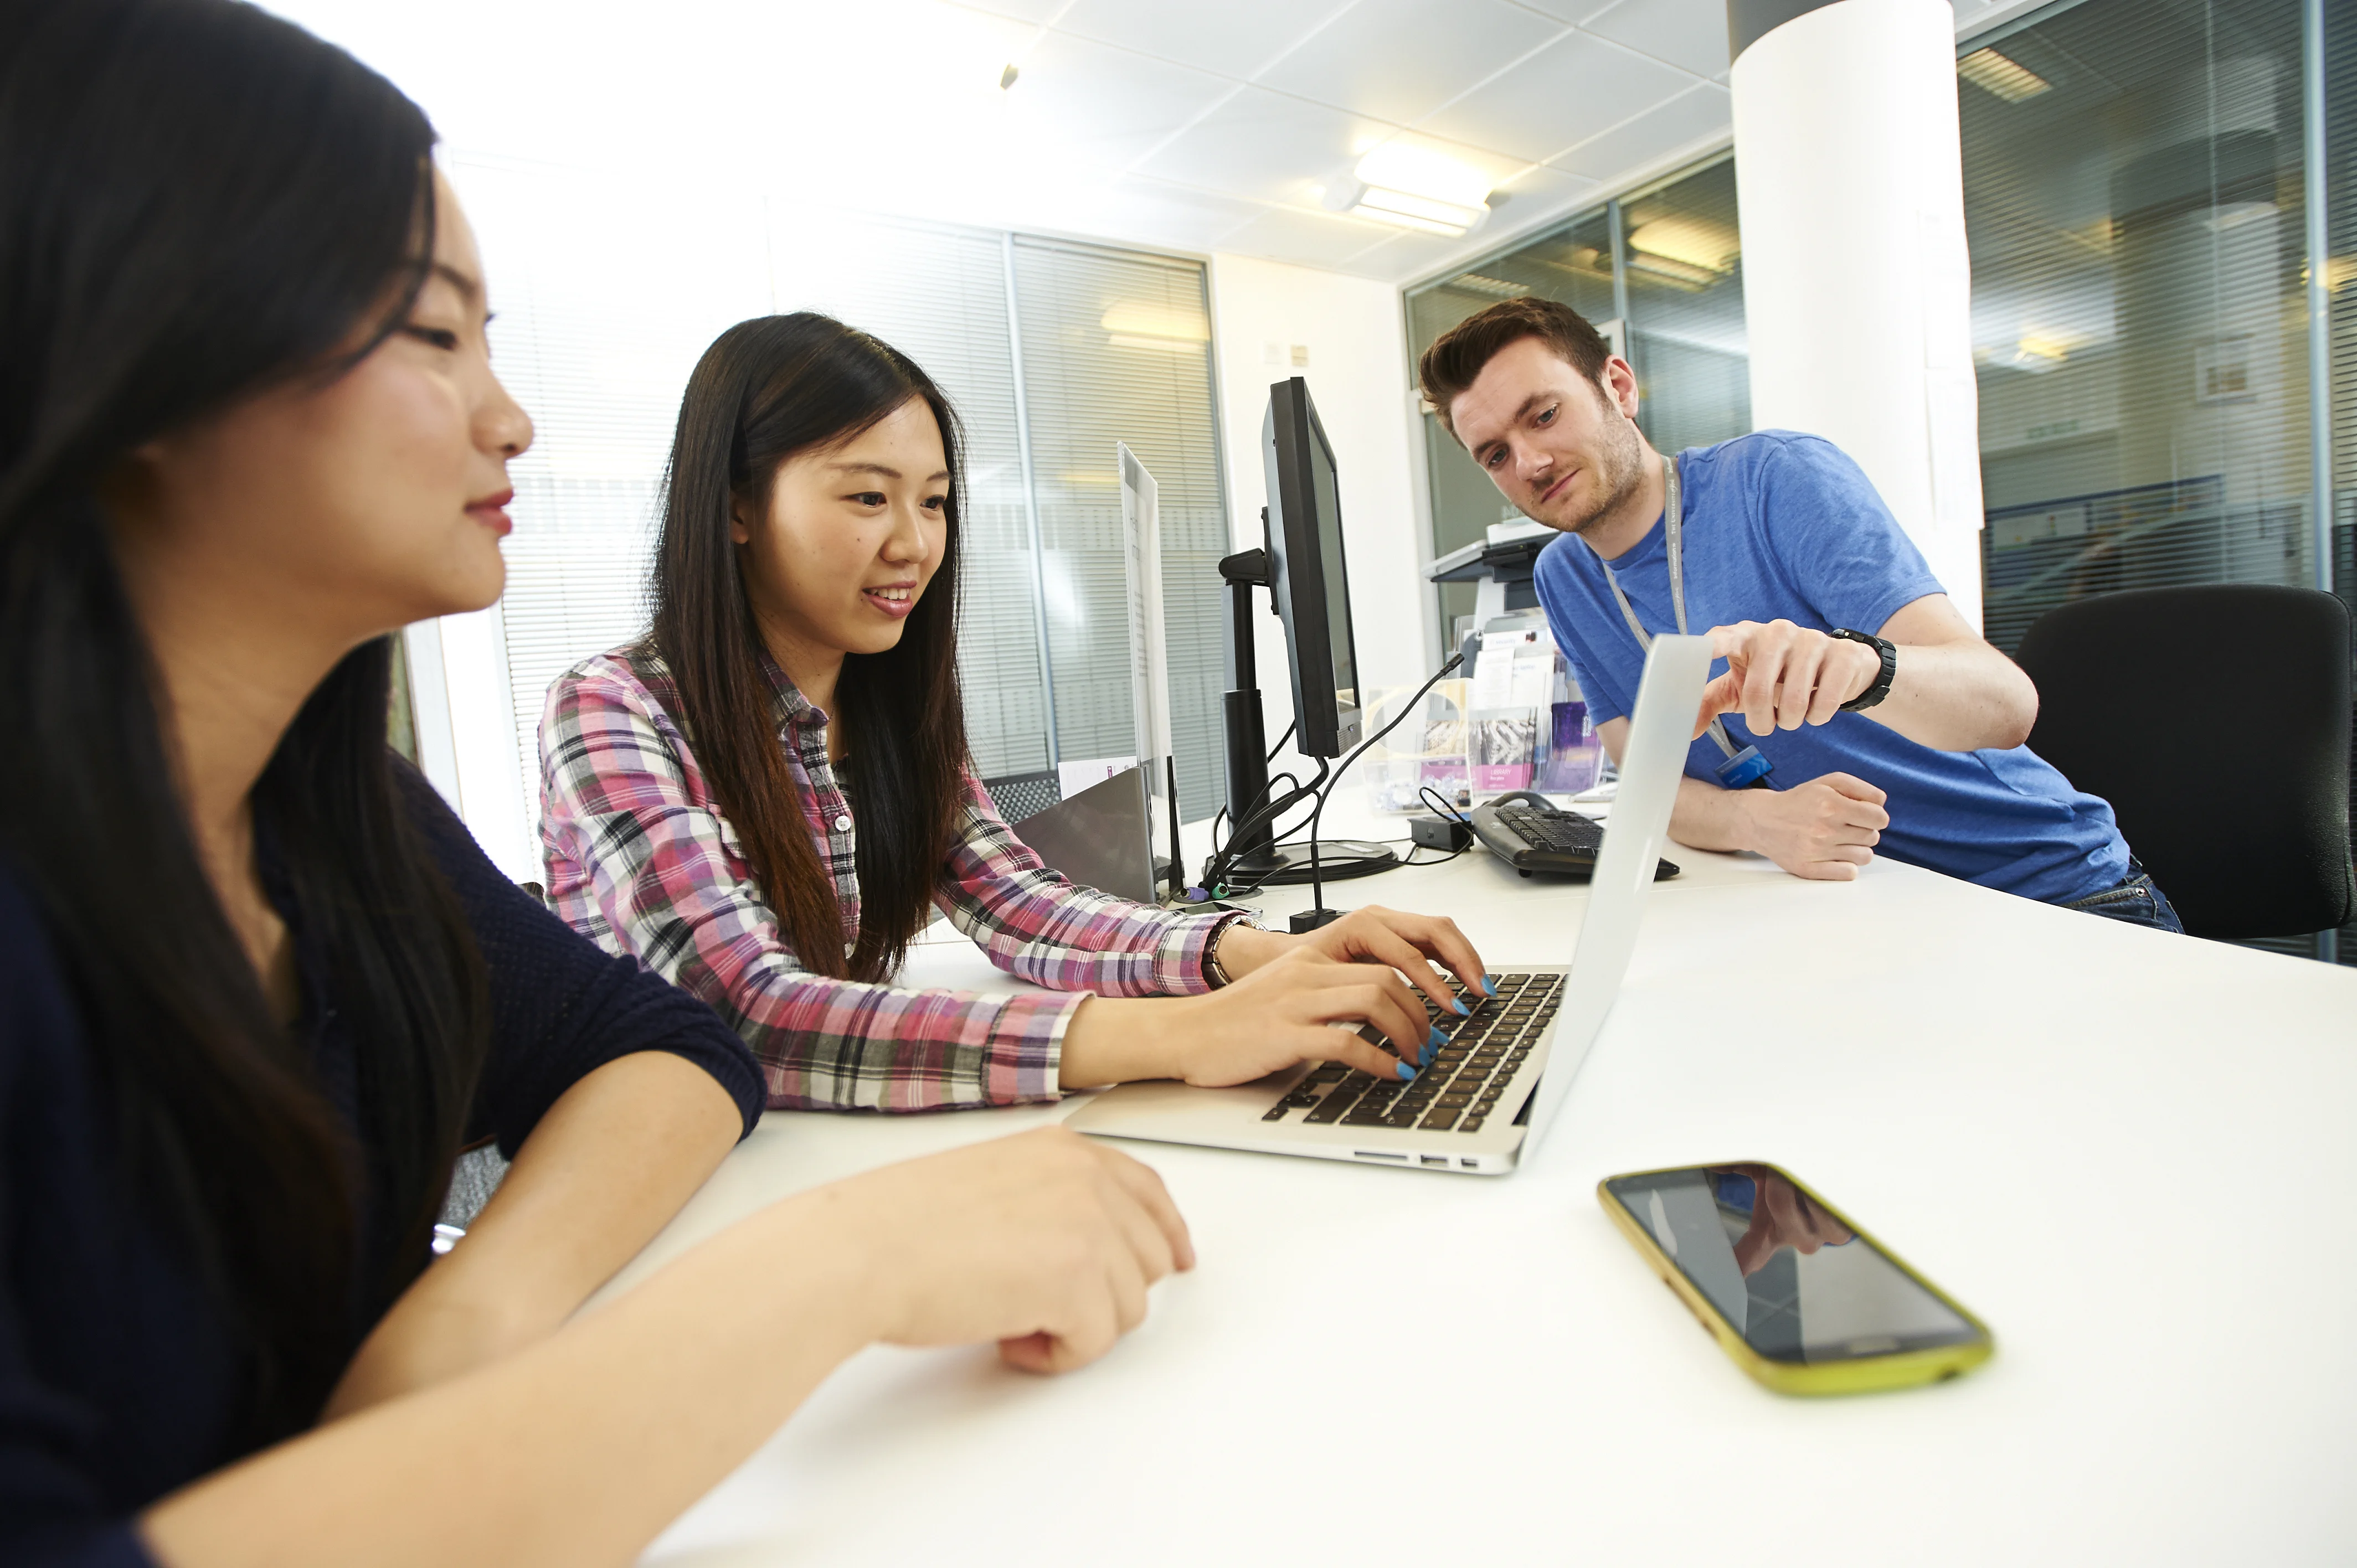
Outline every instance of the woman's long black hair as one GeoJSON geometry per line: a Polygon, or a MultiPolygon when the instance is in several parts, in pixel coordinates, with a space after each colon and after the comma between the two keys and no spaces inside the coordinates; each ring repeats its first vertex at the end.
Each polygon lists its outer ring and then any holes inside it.
{"type": "Polygon", "coordinates": [[[0,862],[36,898],[88,1028],[88,1045],[115,1113],[127,1195],[215,1294],[247,1360],[238,1444],[250,1447],[312,1422],[360,1335],[422,1265],[486,1047],[483,966],[453,897],[405,812],[386,740],[392,639],[366,643],[339,663],[304,705],[254,789],[256,835],[274,845],[303,940],[325,955],[339,1019],[358,1047],[358,1127],[347,1127],[316,1081],[305,1044],[274,1021],[257,975],[201,865],[159,717],[159,678],[114,561],[99,491],[135,447],[276,385],[342,373],[407,315],[432,254],[431,126],[414,104],[343,52],[236,0],[73,0],[0,7],[0,862]],[[355,1272],[392,1241],[393,1268],[355,1272]]]}
{"type": "Polygon", "coordinates": [[[961,798],[968,753],[955,651],[962,476],[960,427],[947,398],[919,365],[889,346],[824,315],[806,312],[743,321],[722,334],[700,360],[684,395],[671,457],[651,587],[653,642],[673,674],[694,757],[800,960],[816,972],[874,981],[892,972],[926,919],[961,798]],[[819,859],[780,739],[757,627],[730,533],[731,506],[741,500],[765,511],[776,470],[789,456],[847,442],[914,399],[922,399],[938,421],[950,475],[944,556],[892,650],[845,658],[831,720],[846,725],[845,780],[859,808],[856,864],[862,909],[855,947],[847,956],[833,881],[819,859]]]}

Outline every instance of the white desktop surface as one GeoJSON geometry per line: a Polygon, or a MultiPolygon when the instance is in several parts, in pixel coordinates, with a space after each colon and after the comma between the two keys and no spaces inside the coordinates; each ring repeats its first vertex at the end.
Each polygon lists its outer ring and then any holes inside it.
{"type": "MultiPolygon", "coordinates": [[[[2357,1112],[2357,972],[2127,927],[2013,898],[1885,861],[1851,884],[1804,884],[1754,858],[1673,851],[1685,875],[1657,886],[1620,1002],[1536,1160],[1514,1176],[1487,1179],[1134,1143],[1121,1145],[1161,1172],[1192,1226],[1201,1266],[1157,1288],[1150,1320],[1093,1368],[1049,1380],[1002,1370],[990,1349],[867,1351],[839,1371],[768,1444],[657,1542],[649,1561],[704,1568],[761,1563],[2348,1563],[2357,1556],[2357,1269],[2348,1183],[2357,1112]],[[1760,1390],[1717,1350],[1604,1217],[1593,1188],[1611,1172],[1742,1157],[1777,1161],[1805,1178],[1993,1326],[1996,1358],[1955,1383],[1891,1394],[1803,1402],[1760,1390]]],[[[616,1289],[770,1198],[872,1165],[1053,1120],[1063,1107],[904,1118],[771,1113],[616,1289]]],[[[1381,902],[1453,915],[1494,967],[1568,957],[1585,888],[1519,879],[1478,850],[1448,865],[1334,886],[1329,903],[1381,902]]],[[[939,928],[910,961],[909,983],[1007,989],[976,950],[939,928]]],[[[1273,916],[1308,904],[1290,888],[1261,899],[1273,916]]]]}

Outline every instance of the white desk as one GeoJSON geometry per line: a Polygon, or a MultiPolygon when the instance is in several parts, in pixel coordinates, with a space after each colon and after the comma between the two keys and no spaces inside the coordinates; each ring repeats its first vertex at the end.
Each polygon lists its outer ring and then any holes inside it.
{"type": "MultiPolygon", "coordinates": [[[[1201,1267],[1157,1289],[1151,1320],[1097,1366],[1056,1380],[1001,1371],[990,1350],[870,1350],[842,1369],[772,1441],[658,1542],[650,1561],[707,1568],[761,1563],[2345,1563],[2357,1558],[2357,1260],[2348,1194],[2357,1083],[2357,973],[2063,913],[1884,861],[1853,885],[1801,883],[1753,860],[1684,853],[1684,877],[1657,886],[1623,995],[1539,1157],[1512,1177],[1469,1178],[1147,1144],[1124,1145],[1161,1171],[1194,1229],[1201,1267]],[[1803,1402],[1755,1388],[1696,1328],[1599,1211],[1594,1184],[1619,1170],[1749,1156],[1782,1162],[1824,1190],[1993,1325],[1997,1358],[1959,1382],[1897,1394],[1803,1402]]],[[[877,1164],[1043,1122],[1056,1109],[898,1119],[772,1114],[619,1286],[771,1197],[877,1164]]],[[[1582,888],[1521,881],[1476,851],[1450,865],[1339,886],[1329,903],[1382,902],[1453,914],[1494,965],[1564,957],[1585,905],[1582,888]]],[[[1005,987],[963,942],[921,950],[911,981],[1005,987]]]]}

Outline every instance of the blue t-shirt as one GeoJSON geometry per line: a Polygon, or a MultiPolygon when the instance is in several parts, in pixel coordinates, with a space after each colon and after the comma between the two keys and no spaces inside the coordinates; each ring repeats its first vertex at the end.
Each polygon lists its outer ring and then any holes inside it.
{"type": "MultiPolygon", "coordinates": [[[[1821,631],[1841,627],[1877,632],[1899,608],[1943,589],[1857,465],[1828,441],[1786,431],[1764,431],[1678,456],[1683,498],[1682,549],[1688,628],[1695,633],[1743,620],[1786,619],[1821,631]]],[[[2075,789],[2055,768],[2025,747],[1949,753],[1922,746],[1864,714],[1839,713],[1827,724],[1752,737],[1739,713],[1725,715],[1730,740],[1755,745],[1773,765],[1770,786],[1786,789],[1835,771],[1850,773],[1886,790],[1891,822],[1878,848],[1893,858],[1991,887],[2049,902],[2067,902],[2112,887],[2128,875],[2128,852],[2106,801],[2075,789]]],[[[1630,713],[1644,657],[1613,598],[1604,564],[1583,541],[1566,534],[1542,552],[1535,573],[1539,596],[1598,724],[1630,713]]],[[[1610,568],[1649,633],[1674,632],[1664,532],[1660,521],[1610,568]]],[[[1691,746],[1686,772],[1709,783],[1723,755],[1706,734],[1691,746]]]]}

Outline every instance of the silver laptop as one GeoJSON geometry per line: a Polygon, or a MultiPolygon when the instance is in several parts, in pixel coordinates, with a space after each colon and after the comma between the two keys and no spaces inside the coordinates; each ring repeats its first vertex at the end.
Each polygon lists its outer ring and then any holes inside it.
{"type": "Polygon", "coordinates": [[[1505,967],[1494,977],[1499,993],[1465,1020],[1428,1008],[1449,1042],[1413,1085],[1386,1082],[1333,1062],[1300,1066],[1244,1086],[1206,1090],[1171,1081],[1133,1082],[1096,1095],[1065,1123],[1088,1133],[1480,1175],[1504,1175],[1530,1154],[1557,1111],[1612,1005],[1629,962],[1679,785],[1711,659],[1706,638],[1656,637],[1645,665],[1614,801],[1571,963],[1505,967]]]}

